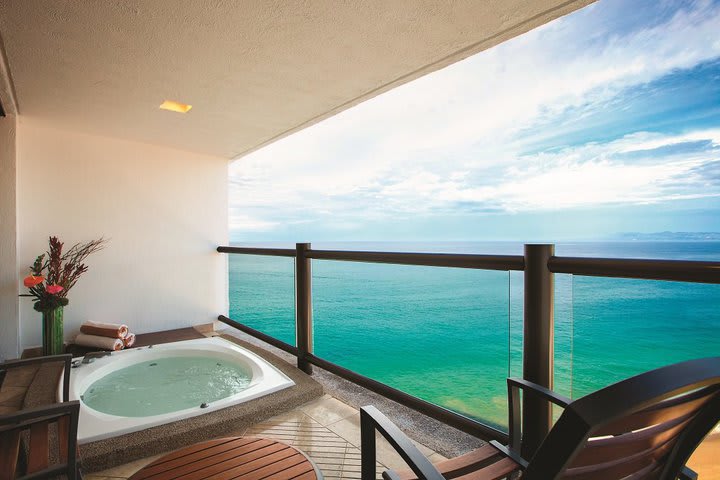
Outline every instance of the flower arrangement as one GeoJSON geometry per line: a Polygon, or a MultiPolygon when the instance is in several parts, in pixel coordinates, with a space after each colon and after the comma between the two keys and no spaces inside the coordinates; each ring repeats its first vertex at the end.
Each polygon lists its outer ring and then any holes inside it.
{"type": "Polygon", "coordinates": [[[49,240],[49,248],[47,252],[38,256],[30,268],[31,272],[23,281],[24,285],[28,288],[30,293],[22,296],[30,296],[35,298],[34,309],[40,312],[49,312],[59,307],[68,305],[67,293],[75,284],[81,275],[87,271],[88,267],[83,262],[88,256],[105,247],[106,240],[102,238],[85,243],[74,245],[63,254],[64,243],[53,235],[49,240]]]}

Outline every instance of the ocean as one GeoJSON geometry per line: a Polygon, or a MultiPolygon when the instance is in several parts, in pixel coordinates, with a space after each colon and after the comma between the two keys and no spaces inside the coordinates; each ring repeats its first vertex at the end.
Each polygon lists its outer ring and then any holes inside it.
{"type": "MultiPolygon", "coordinates": [[[[313,290],[314,350],[318,356],[429,401],[505,430],[507,425],[506,377],[522,375],[523,273],[446,268],[371,264],[314,260],[312,264],[313,290]]],[[[687,359],[720,355],[720,285],[555,275],[555,391],[576,398],[637,373],[687,359]]],[[[294,345],[294,259],[290,258],[229,254],[229,283],[230,317],[294,345]]],[[[720,242],[635,242],[583,242],[555,244],[557,256],[676,259],[720,261],[720,242]]],[[[486,242],[386,243],[348,242],[313,244],[318,249],[468,253],[522,255],[523,245],[510,242],[486,242]]]]}

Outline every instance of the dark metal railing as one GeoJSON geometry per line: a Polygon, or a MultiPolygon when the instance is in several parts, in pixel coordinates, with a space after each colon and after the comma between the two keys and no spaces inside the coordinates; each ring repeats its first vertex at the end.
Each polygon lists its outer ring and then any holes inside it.
{"type": "Polygon", "coordinates": [[[264,248],[240,247],[224,246],[220,246],[216,248],[218,252],[223,253],[247,254],[252,255],[273,256],[294,257],[296,256],[296,249],[264,248]]]}
{"type": "MultiPolygon", "coordinates": [[[[525,245],[524,296],[523,339],[523,378],[536,384],[552,389],[554,377],[554,277],[548,268],[548,261],[554,254],[554,245],[525,245]]],[[[552,424],[552,409],[550,403],[537,396],[523,395],[522,419],[523,423],[523,437],[521,454],[530,459],[549,431],[552,424]]]]}
{"type": "MultiPolygon", "coordinates": [[[[309,374],[313,365],[320,367],[388,398],[465,432],[481,437],[507,442],[507,434],[492,427],[418,398],[313,355],[312,324],[312,288],[311,259],[407,265],[480,269],[524,272],[523,378],[549,389],[553,389],[554,274],[559,273],[592,276],[694,282],[720,284],[720,262],[560,257],[554,256],[554,244],[525,245],[524,255],[492,255],[313,250],[307,242],[290,249],[220,246],[216,251],[224,253],[292,257],[296,259],[295,266],[296,330],[297,348],[222,315],[217,318],[223,322],[297,356],[298,367],[309,374]]],[[[522,429],[523,435],[523,455],[529,459],[542,441],[552,425],[550,406],[545,400],[526,395],[523,399],[522,429]]]]}
{"type": "Polygon", "coordinates": [[[553,257],[548,260],[548,266],[551,272],[589,276],[671,281],[705,283],[716,284],[720,283],[720,262],[667,260],[623,259],[571,257],[553,257]]]}
{"type": "Polygon", "coordinates": [[[298,347],[298,368],[304,371],[308,374],[312,374],[312,366],[309,360],[309,357],[313,350],[312,305],[312,284],[311,261],[308,257],[310,247],[310,243],[298,243],[296,247],[295,275],[296,281],[295,289],[296,309],[296,339],[298,347]]]}
{"type": "Polygon", "coordinates": [[[507,271],[509,270],[520,271],[524,270],[524,260],[523,256],[501,255],[446,254],[442,253],[408,253],[386,252],[356,251],[312,250],[307,254],[310,259],[392,264],[422,266],[445,267],[478,269],[507,271]]]}
{"type": "Polygon", "coordinates": [[[289,344],[246,325],[231,319],[223,315],[219,315],[218,320],[259,339],[277,348],[285,351],[297,357],[299,356],[299,351],[297,347],[289,344]]]}
{"type": "MultiPolygon", "coordinates": [[[[494,438],[507,440],[507,435],[501,431],[449,410],[413,396],[403,391],[394,388],[341,366],[307,352],[303,357],[307,363],[321,368],[392,400],[423,413],[469,434],[483,438],[494,438]]],[[[258,338],[278,348],[298,357],[298,366],[300,367],[300,358],[299,349],[293,346],[220,314],[217,319],[226,324],[258,338]]]]}
{"type": "MultiPolygon", "coordinates": [[[[524,270],[524,257],[517,255],[487,255],[465,254],[389,252],[358,251],[316,250],[309,249],[309,244],[297,244],[301,245],[308,245],[307,257],[311,259],[406,265],[465,268],[509,271],[507,270],[520,271],[524,270]]],[[[216,250],[221,253],[226,253],[273,256],[296,257],[296,249],[219,246],[216,250]]]]}

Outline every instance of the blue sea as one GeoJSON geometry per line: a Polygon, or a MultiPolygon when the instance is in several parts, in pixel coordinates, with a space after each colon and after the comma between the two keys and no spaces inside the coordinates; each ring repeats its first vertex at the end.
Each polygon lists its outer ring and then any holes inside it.
{"type": "MultiPolygon", "coordinates": [[[[522,376],[523,273],[446,268],[387,265],[314,260],[312,265],[313,287],[314,352],[321,357],[432,402],[503,429],[507,423],[506,376],[522,376]]],[[[555,308],[555,390],[576,398],[634,374],[686,359],[720,355],[720,285],[556,275],[555,308]]],[[[294,258],[229,255],[230,317],[294,345],[294,258]]],[[[567,256],[677,259],[720,261],[720,242],[635,242],[557,243],[556,255],[567,256]]],[[[523,244],[506,242],[385,243],[314,243],[317,249],[503,254],[523,254],[523,244]]]]}

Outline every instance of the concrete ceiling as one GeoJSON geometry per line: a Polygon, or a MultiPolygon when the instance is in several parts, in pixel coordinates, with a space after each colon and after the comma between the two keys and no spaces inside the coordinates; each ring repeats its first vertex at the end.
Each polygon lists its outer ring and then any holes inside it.
{"type": "Polygon", "coordinates": [[[235,158],[401,84],[445,66],[591,3],[591,0],[496,0],[438,1],[402,0],[255,0],[1,0],[0,5],[0,32],[12,83],[0,84],[0,98],[8,110],[70,129],[176,147],[182,149],[235,158]],[[167,98],[194,105],[186,115],[159,110],[158,105],[167,98]]]}

